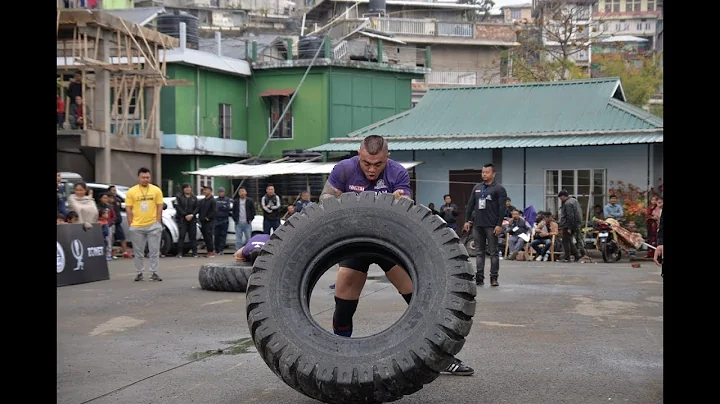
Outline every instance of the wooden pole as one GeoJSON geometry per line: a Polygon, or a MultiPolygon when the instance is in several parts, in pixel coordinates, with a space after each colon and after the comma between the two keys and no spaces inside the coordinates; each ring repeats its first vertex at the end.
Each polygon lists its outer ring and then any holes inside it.
{"type": "Polygon", "coordinates": [[[126,88],[123,94],[124,98],[123,104],[122,123],[122,127],[121,134],[124,135],[129,134],[128,122],[131,97],[135,87],[137,80],[137,75],[133,75],[132,83],[130,86],[126,86],[126,88]]]}
{"type": "Polygon", "coordinates": [[[78,34],[77,27],[73,28],[73,33],[72,52],[71,57],[73,60],[73,65],[74,63],[76,58],[75,53],[76,55],[77,41],[78,41],[77,38],[78,34]]]}
{"type": "Polygon", "coordinates": [[[114,78],[114,102],[112,106],[112,113],[114,117],[115,125],[115,133],[119,134],[118,129],[119,131],[120,120],[118,112],[119,106],[120,95],[122,90],[122,86],[125,79],[125,75],[123,74],[119,79],[116,75],[114,78]]]}
{"type": "MultiPolygon", "coordinates": [[[[99,48],[99,42],[101,34],[101,29],[98,25],[96,32],[95,40],[94,45],[94,55],[93,59],[98,60],[99,48]]],[[[110,62],[109,60],[107,61],[102,61],[105,62],[110,62]]]]}
{"type": "Polygon", "coordinates": [[[83,50],[84,56],[82,56],[86,59],[89,58],[88,38],[88,37],[87,33],[84,33],[83,36],[83,50]]]}
{"type": "Polygon", "coordinates": [[[120,31],[117,31],[117,41],[116,39],[117,50],[118,64],[122,63],[121,62],[122,52],[122,39],[120,31]]]}
{"type": "Polygon", "coordinates": [[[140,133],[143,134],[145,133],[145,118],[144,97],[145,91],[144,82],[145,78],[143,77],[139,91],[138,98],[138,102],[140,110],[140,133]]]}
{"type": "MultiPolygon", "coordinates": [[[[135,109],[132,115],[132,120],[130,125],[130,129],[131,133],[134,129],[134,126],[136,122],[136,117],[140,111],[139,108],[140,98],[140,94],[142,91],[144,84],[145,78],[144,76],[140,78],[139,85],[137,89],[137,93],[135,87],[132,88],[131,93],[135,93],[135,109]]],[[[142,124],[140,132],[142,134],[142,124]]]]}
{"type": "Polygon", "coordinates": [[[146,55],[142,48],[132,34],[132,32],[125,23],[122,19],[120,21],[126,30],[127,31],[127,35],[132,41],[138,49],[138,50],[142,55],[146,62],[146,63],[150,63],[151,67],[155,70],[159,70],[154,67],[154,66],[151,59],[146,55]]]}
{"type": "Polygon", "coordinates": [[[126,34],[125,38],[125,42],[127,59],[127,63],[128,67],[132,67],[132,50],[128,36],[126,34]]]}
{"type": "Polygon", "coordinates": [[[86,103],[86,96],[85,98],[86,87],[85,83],[86,77],[86,71],[84,68],[81,73],[82,75],[81,91],[82,101],[82,105],[81,107],[83,120],[82,129],[86,130],[87,126],[86,103]]]}

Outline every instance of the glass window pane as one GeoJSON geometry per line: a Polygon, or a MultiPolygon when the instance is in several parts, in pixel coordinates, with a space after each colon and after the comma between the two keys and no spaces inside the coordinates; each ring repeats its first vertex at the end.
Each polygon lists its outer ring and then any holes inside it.
{"type": "Polygon", "coordinates": [[[556,196],[559,191],[558,188],[558,170],[546,170],[546,195],[554,195],[556,196]]]}
{"type": "Polygon", "coordinates": [[[592,179],[591,174],[591,170],[577,170],[577,182],[578,186],[577,195],[589,195],[590,193],[591,183],[592,179]]]}
{"type": "Polygon", "coordinates": [[[593,195],[600,195],[604,196],[606,194],[607,190],[605,178],[606,170],[602,169],[593,170],[594,179],[593,183],[594,183],[593,195]]]}
{"type": "Polygon", "coordinates": [[[555,196],[548,196],[547,198],[546,196],[546,201],[545,210],[550,212],[554,215],[557,213],[558,209],[559,199],[555,196]]]}
{"type": "Polygon", "coordinates": [[[576,195],[575,188],[575,170],[562,170],[560,188],[568,191],[569,195],[576,195]]]}

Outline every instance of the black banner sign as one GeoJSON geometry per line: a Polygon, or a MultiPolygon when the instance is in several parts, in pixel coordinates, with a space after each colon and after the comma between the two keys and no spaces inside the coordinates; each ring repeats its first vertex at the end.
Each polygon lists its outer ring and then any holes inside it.
{"type": "Polygon", "coordinates": [[[82,224],[63,224],[57,225],[57,287],[110,279],[104,247],[104,239],[102,233],[101,225],[96,223],[91,229],[86,231],[82,224]]]}

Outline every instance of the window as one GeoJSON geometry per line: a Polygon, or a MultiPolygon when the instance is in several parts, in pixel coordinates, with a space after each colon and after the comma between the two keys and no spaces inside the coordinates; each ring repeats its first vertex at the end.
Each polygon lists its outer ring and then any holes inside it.
{"type": "Polygon", "coordinates": [[[636,27],[637,31],[642,31],[643,25],[642,23],[638,23],[637,25],[636,23],[636,27]]]}
{"type": "Polygon", "coordinates": [[[603,32],[605,32],[609,31],[610,27],[609,23],[603,23],[603,32]]]}
{"type": "Polygon", "coordinates": [[[203,186],[208,185],[214,189],[214,178],[212,177],[202,176],[198,175],[197,177],[196,186],[196,195],[197,195],[201,194],[203,186]]]}
{"type": "Polygon", "coordinates": [[[563,189],[567,190],[570,195],[576,197],[580,203],[585,218],[586,214],[589,203],[591,208],[595,205],[599,205],[604,206],[607,199],[607,176],[606,169],[579,169],[575,170],[545,170],[545,183],[546,195],[545,210],[549,211],[556,215],[560,205],[560,201],[557,195],[563,189]]]}
{"type": "Polygon", "coordinates": [[[621,29],[621,24],[615,24],[615,31],[620,31],[621,29]]]}
{"type": "Polygon", "coordinates": [[[641,10],[641,0],[627,0],[626,7],[626,11],[629,12],[640,12],[641,10]]]}
{"type": "Polygon", "coordinates": [[[651,23],[645,23],[645,29],[646,31],[650,31],[652,28],[652,27],[651,23]]]}
{"type": "MultiPolygon", "coordinates": [[[[274,96],[270,98],[270,111],[269,126],[268,133],[272,130],[280,120],[281,115],[287,106],[290,100],[290,96],[274,96]]],[[[293,139],[293,132],[294,124],[293,126],[292,108],[288,108],[285,117],[280,124],[274,133],[269,134],[271,139],[293,139]]]]}
{"type": "Polygon", "coordinates": [[[620,0],[606,0],[605,3],[605,12],[620,12],[620,0]]]}
{"type": "Polygon", "coordinates": [[[510,16],[511,20],[521,20],[521,10],[519,9],[511,9],[510,16]]]}
{"type": "Polygon", "coordinates": [[[656,0],[647,0],[647,11],[655,11],[656,9],[656,0]]]}
{"type": "Polygon", "coordinates": [[[219,137],[225,139],[232,139],[232,106],[229,104],[219,104],[219,117],[218,121],[219,125],[219,137]]]}

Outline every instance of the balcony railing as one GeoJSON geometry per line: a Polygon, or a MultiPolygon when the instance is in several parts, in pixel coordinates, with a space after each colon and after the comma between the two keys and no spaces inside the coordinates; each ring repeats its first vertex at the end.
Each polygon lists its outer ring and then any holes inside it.
{"type": "Polygon", "coordinates": [[[412,80],[415,82],[419,82],[431,85],[435,84],[442,85],[474,85],[478,84],[478,73],[474,71],[433,71],[425,76],[425,78],[421,80],[412,80]]]}
{"type": "Polygon", "coordinates": [[[407,35],[433,36],[452,37],[459,37],[474,38],[475,23],[455,22],[439,22],[435,20],[423,19],[378,18],[371,18],[371,26],[377,30],[394,34],[407,35]]]}

